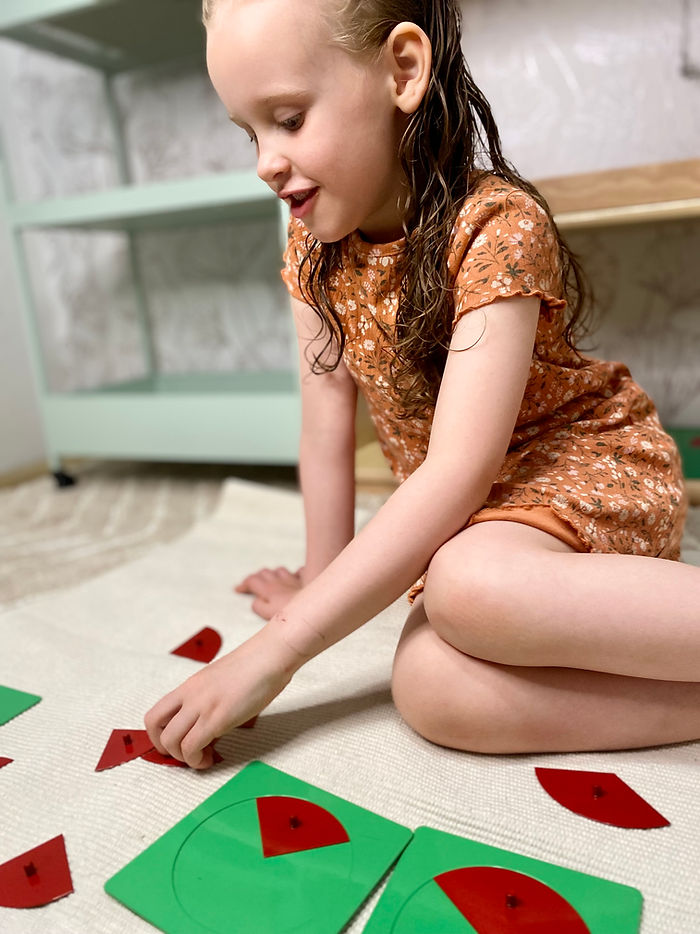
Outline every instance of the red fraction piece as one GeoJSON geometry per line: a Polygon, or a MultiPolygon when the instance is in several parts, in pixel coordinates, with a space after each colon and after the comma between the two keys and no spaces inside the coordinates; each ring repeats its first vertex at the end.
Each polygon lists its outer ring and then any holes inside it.
{"type": "Polygon", "coordinates": [[[348,835],[340,821],[331,813],[317,804],[300,798],[284,796],[264,796],[256,800],[264,858],[288,854],[350,841],[348,835]]]}
{"type": "Polygon", "coordinates": [[[205,627],[181,645],[171,651],[171,654],[189,658],[199,662],[208,663],[217,655],[222,643],[222,639],[218,632],[211,628],[205,627]]]}
{"type": "MultiPolygon", "coordinates": [[[[159,753],[155,748],[152,748],[140,756],[143,759],[154,764],[181,767],[188,767],[186,763],[169,755],[159,753]]],[[[213,762],[216,763],[223,761],[222,757],[215,749],[213,752],[213,762]]]]}
{"type": "Polygon", "coordinates": [[[473,866],[455,869],[436,876],[434,880],[478,934],[572,934],[590,934],[589,928],[569,902],[547,885],[525,874],[499,867],[473,866]]]}
{"type": "Polygon", "coordinates": [[[153,749],[153,744],[145,730],[118,730],[114,729],[111,734],[95,770],[99,771],[111,768],[140,757],[150,749],[153,749]]]}
{"type": "Polygon", "coordinates": [[[255,716],[243,723],[238,726],[239,729],[250,729],[254,727],[258,719],[258,715],[255,716]]]}
{"type": "Polygon", "coordinates": [[[670,822],[664,817],[614,773],[542,768],[537,767],[535,771],[539,782],[548,794],[564,807],[582,816],[621,828],[648,829],[669,826],[670,822]]]}
{"type": "Polygon", "coordinates": [[[13,759],[5,757],[0,757],[0,768],[1,768],[13,762],[13,759]]]}
{"type": "Polygon", "coordinates": [[[63,836],[59,835],[37,847],[26,852],[0,865],[0,905],[10,908],[26,908],[39,907],[73,892],[73,886],[63,836]]]}

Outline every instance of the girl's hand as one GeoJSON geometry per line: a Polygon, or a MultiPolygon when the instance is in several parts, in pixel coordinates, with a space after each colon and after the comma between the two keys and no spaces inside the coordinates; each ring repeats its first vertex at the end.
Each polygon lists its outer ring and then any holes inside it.
{"type": "Polygon", "coordinates": [[[250,594],[255,597],[251,605],[253,611],[264,619],[269,620],[284,607],[289,600],[304,586],[303,575],[303,568],[293,573],[283,567],[279,567],[273,570],[265,568],[247,577],[233,589],[239,593],[250,594]]]}
{"type": "Polygon", "coordinates": [[[172,756],[197,769],[207,769],[213,762],[213,742],[228,731],[257,715],[283,690],[304,659],[279,638],[279,634],[268,632],[265,627],[233,651],[206,666],[156,703],[146,715],[144,721],[149,737],[158,751],[172,756]]]}

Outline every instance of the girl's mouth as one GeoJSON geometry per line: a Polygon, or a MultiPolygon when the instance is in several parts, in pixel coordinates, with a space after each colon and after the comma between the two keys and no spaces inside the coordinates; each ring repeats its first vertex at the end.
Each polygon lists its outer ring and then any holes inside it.
{"type": "Polygon", "coordinates": [[[311,208],[313,202],[319,190],[317,186],[316,188],[305,190],[290,194],[286,199],[293,217],[300,219],[304,217],[311,208]]]}

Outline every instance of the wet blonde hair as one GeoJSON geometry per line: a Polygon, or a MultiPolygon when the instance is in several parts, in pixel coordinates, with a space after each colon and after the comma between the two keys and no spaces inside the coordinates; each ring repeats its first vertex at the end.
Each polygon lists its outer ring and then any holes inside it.
{"type": "MultiPolygon", "coordinates": [[[[406,179],[408,195],[400,206],[407,247],[402,256],[402,281],[395,327],[386,335],[392,346],[391,380],[402,402],[403,417],[421,417],[434,406],[450,343],[454,313],[453,288],[447,264],[454,223],[465,199],[486,175],[493,174],[526,192],[547,212],[557,239],[564,293],[569,309],[562,336],[574,351],[577,338],[584,334],[591,289],[578,260],[561,237],[545,198],[505,159],[498,130],[489,103],[472,78],[461,49],[461,14],[456,0],[326,0],[325,14],[334,41],[349,53],[371,58],[379,56],[388,36],[400,22],[411,21],[422,28],[432,44],[431,80],[421,105],[410,118],[399,147],[398,158],[406,179]]],[[[345,339],[332,294],[332,282],[342,264],[342,242],[324,243],[309,235],[299,274],[299,284],[305,299],[318,314],[328,342],[312,363],[315,373],[335,369],[342,356],[345,339]]],[[[203,0],[203,23],[208,24],[222,0],[203,0]]]]}

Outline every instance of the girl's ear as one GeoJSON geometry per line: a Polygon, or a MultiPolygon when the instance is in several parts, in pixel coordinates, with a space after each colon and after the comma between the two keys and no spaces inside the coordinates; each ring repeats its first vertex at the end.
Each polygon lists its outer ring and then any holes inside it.
{"type": "Polygon", "coordinates": [[[424,31],[413,22],[402,22],[393,29],[386,41],[386,49],[392,76],[392,90],[396,106],[407,115],[417,110],[427,90],[430,79],[432,63],[432,49],[430,40],[424,31]]]}

